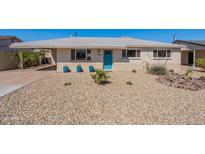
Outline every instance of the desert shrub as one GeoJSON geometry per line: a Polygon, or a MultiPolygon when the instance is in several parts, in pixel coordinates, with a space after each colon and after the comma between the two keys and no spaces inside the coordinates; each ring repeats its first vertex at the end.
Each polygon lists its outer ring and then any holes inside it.
{"type": "Polygon", "coordinates": [[[205,89],[205,82],[203,80],[196,78],[190,78],[189,80],[185,79],[184,79],[183,75],[179,74],[176,74],[172,75],[161,76],[158,78],[159,82],[160,82],[166,85],[173,87],[182,89],[195,91],[203,89],[205,89]]]}
{"type": "Polygon", "coordinates": [[[151,65],[147,62],[145,61],[142,62],[143,66],[143,70],[146,71],[150,68],[151,65]]]}
{"type": "Polygon", "coordinates": [[[135,73],[136,73],[136,69],[133,69],[132,72],[135,73]]]}
{"type": "Polygon", "coordinates": [[[126,84],[128,85],[132,85],[134,84],[130,81],[127,81],[126,84]]]}
{"type": "Polygon", "coordinates": [[[174,74],[174,70],[172,69],[170,69],[169,72],[169,74],[173,75],[174,74]]]}
{"type": "Polygon", "coordinates": [[[200,76],[200,80],[205,81],[205,76],[200,76]]]}
{"type": "Polygon", "coordinates": [[[106,80],[110,77],[108,75],[107,77],[107,72],[106,72],[103,70],[95,70],[97,71],[93,74],[91,74],[91,77],[94,79],[95,83],[100,84],[98,85],[108,83],[108,80],[106,80]]]}
{"type": "Polygon", "coordinates": [[[159,65],[153,65],[149,67],[148,66],[147,71],[148,73],[158,75],[166,75],[167,74],[167,70],[166,70],[165,66],[159,65]]]}
{"type": "Polygon", "coordinates": [[[186,70],[183,75],[182,74],[183,79],[187,80],[191,79],[192,70],[190,68],[186,70]]]}
{"type": "Polygon", "coordinates": [[[64,86],[68,86],[71,85],[71,82],[68,82],[64,83],[64,86]]]}
{"type": "Polygon", "coordinates": [[[204,69],[205,69],[205,58],[197,58],[195,61],[196,66],[200,67],[204,69]]]}
{"type": "Polygon", "coordinates": [[[183,74],[178,74],[176,73],[170,74],[163,76],[159,76],[158,80],[162,83],[169,86],[177,88],[181,88],[182,89],[196,91],[201,89],[205,89],[205,76],[201,76],[200,78],[193,78],[191,77],[192,71],[191,69],[187,69],[183,74]]]}

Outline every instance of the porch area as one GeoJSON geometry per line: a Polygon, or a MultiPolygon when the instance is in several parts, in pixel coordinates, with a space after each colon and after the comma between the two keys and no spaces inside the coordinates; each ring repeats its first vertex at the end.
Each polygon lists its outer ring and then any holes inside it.
{"type": "Polygon", "coordinates": [[[177,40],[172,43],[177,44],[178,44],[182,45],[181,52],[181,64],[184,65],[192,66],[193,69],[195,69],[195,60],[198,58],[205,58],[205,40],[177,40]]]}
{"type": "Polygon", "coordinates": [[[181,53],[181,63],[182,65],[186,65],[191,66],[195,69],[196,65],[195,67],[195,60],[198,58],[205,58],[205,50],[183,50],[181,53]]]}

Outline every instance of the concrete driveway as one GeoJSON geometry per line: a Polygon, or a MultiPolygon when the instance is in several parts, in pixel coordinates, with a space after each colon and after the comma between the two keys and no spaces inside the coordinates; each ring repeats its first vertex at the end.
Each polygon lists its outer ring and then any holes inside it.
{"type": "Polygon", "coordinates": [[[1,71],[0,74],[0,97],[5,95],[13,91],[30,83],[45,77],[50,74],[55,72],[56,71],[49,66],[48,67],[44,67],[39,69],[31,69],[19,70],[15,70],[1,71]]]}

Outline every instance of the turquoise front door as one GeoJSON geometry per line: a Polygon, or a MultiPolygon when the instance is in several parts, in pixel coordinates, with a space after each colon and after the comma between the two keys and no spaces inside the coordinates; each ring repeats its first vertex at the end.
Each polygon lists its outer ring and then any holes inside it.
{"type": "Polygon", "coordinates": [[[112,68],[112,51],[110,50],[104,50],[104,58],[103,65],[103,69],[107,70],[111,70],[112,68]]]}

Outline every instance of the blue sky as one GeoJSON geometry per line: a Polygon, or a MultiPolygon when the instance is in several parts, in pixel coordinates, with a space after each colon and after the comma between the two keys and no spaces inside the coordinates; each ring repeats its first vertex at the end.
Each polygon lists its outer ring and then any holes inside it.
{"type": "Polygon", "coordinates": [[[77,32],[77,36],[84,37],[86,36],[91,37],[114,37],[131,36],[137,38],[145,39],[149,40],[167,42],[172,42],[173,36],[175,34],[177,39],[192,40],[196,39],[201,40],[205,40],[205,29],[197,29],[199,30],[189,29],[184,30],[182,29],[0,29],[0,36],[3,35],[11,35],[16,36],[20,38],[24,41],[40,40],[57,38],[68,37],[75,34],[75,32],[77,32]]]}

